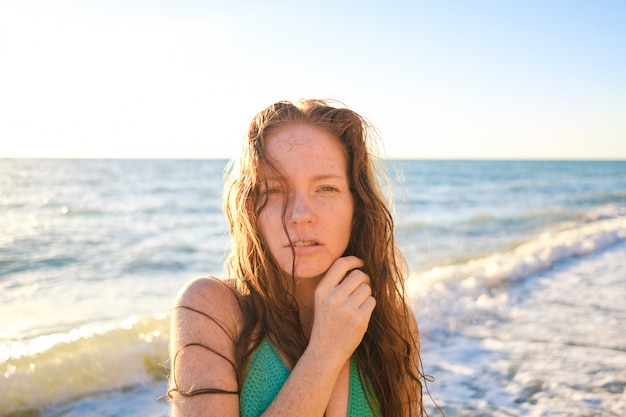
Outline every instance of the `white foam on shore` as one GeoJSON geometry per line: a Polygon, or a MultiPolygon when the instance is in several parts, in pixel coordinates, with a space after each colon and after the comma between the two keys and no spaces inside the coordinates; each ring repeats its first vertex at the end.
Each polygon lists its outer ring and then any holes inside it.
{"type": "MultiPolygon", "coordinates": [[[[517,282],[509,287],[509,278],[502,278],[500,287],[471,291],[461,285],[455,288],[451,281],[446,281],[433,303],[426,303],[428,295],[423,295],[424,307],[419,318],[422,330],[422,356],[426,372],[436,377],[429,387],[436,402],[452,417],[480,415],[575,416],[626,415],[626,335],[623,331],[626,325],[626,307],[623,302],[626,291],[626,241],[621,237],[620,222],[609,222],[560,232],[555,235],[562,245],[551,249],[555,254],[575,253],[571,248],[589,241],[598,245],[588,256],[576,258],[562,257],[570,260],[552,265],[522,280],[523,274],[516,275],[517,282]],[[613,246],[607,247],[613,236],[618,237],[613,246]],[[566,240],[567,236],[576,236],[575,242],[566,240]]],[[[528,243],[528,247],[538,248],[542,240],[538,239],[528,243]]]]}
{"type": "Polygon", "coordinates": [[[169,328],[169,316],[143,316],[130,318],[123,322],[106,326],[92,325],[67,332],[38,337],[29,341],[12,343],[0,347],[0,415],[23,410],[36,409],[107,390],[148,383],[155,378],[162,378],[166,372],[164,364],[167,359],[167,335],[169,328]]]}
{"type": "MultiPolygon", "coordinates": [[[[455,265],[436,267],[428,271],[410,274],[407,284],[407,292],[417,316],[426,315],[440,317],[444,315],[452,320],[461,320],[470,312],[474,314],[496,314],[503,313],[500,309],[507,300],[507,294],[496,290],[501,286],[550,268],[556,263],[563,260],[592,253],[626,239],[626,216],[599,220],[550,232],[543,233],[510,251],[494,253],[486,257],[455,265]]],[[[455,323],[449,323],[453,328],[455,323]]]]}

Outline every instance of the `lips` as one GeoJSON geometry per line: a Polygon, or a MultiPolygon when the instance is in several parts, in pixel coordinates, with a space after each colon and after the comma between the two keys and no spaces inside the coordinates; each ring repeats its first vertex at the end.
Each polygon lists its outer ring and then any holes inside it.
{"type": "Polygon", "coordinates": [[[292,246],[295,247],[300,247],[317,246],[318,244],[317,242],[310,240],[306,240],[302,241],[299,241],[293,242],[292,246]]]}

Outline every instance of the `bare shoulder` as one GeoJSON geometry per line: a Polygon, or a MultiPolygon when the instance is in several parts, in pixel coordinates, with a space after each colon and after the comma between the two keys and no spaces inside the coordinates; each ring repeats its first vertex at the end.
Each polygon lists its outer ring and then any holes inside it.
{"type": "Polygon", "coordinates": [[[170,340],[170,352],[173,380],[176,390],[189,391],[194,387],[205,388],[215,388],[236,391],[236,376],[233,369],[236,360],[234,346],[241,327],[242,316],[237,293],[230,284],[214,277],[195,278],[185,284],[177,295],[172,314],[170,340]],[[199,369],[211,369],[212,373],[199,372],[199,369]]]}
{"type": "Polygon", "coordinates": [[[193,327],[194,322],[204,322],[207,327],[212,325],[205,322],[208,320],[225,327],[224,329],[233,337],[237,334],[242,317],[238,293],[230,282],[213,277],[204,277],[194,279],[186,283],[179,291],[174,306],[174,318],[182,319],[193,327]]]}
{"type": "Polygon", "coordinates": [[[200,309],[212,306],[216,303],[221,304],[225,307],[238,307],[238,295],[234,287],[230,281],[224,280],[214,277],[202,277],[193,279],[186,283],[179,291],[176,300],[175,306],[181,305],[200,309]]]}
{"type": "Polygon", "coordinates": [[[235,344],[240,331],[243,317],[239,302],[239,296],[232,285],[217,278],[208,277],[191,280],[183,286],[177,295],[172,315],[170,341],[170,362],[171,367],[169,395],[172,400],[172,416],[236,415],[238,408],[238,397],[234,395],[238,392],[238,367],[235,350],[235,344]],[[212,391],[216,395],[196,395],[212,391]]]}

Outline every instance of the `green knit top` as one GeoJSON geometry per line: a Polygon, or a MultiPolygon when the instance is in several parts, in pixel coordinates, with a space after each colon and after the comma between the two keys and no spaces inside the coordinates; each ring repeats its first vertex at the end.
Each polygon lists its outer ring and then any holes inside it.
{"type": "MultiPolygon", "coordinates": [[[[290,372],[275,348],[268,338],[264,338],[260,345],[253,354],[249,362],[240,394],[240,417],[258,417],[267,409],[286,381],[290,372]]],[[[353,356],[350,361],[350,387],[348,411],[348,417],[375,417],[378,413],[371,410],[368,400],[369,395],[360,378],[356,362],[353,356]]],[[[376,401],[370,401],[374,406],[376,401]]]]}

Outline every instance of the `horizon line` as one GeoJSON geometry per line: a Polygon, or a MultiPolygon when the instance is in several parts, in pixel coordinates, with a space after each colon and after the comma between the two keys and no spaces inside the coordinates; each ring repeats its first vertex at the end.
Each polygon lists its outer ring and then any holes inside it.
{"type": "MultiPolygon", "coordinates": [[[[503,161],[520,161],[557,162],[561,161],[566,162],[591,162],[595,161],[602,162],[626,162],[626,157],[590,157],[586,158],[578,157],[481,157],[399,157],[388,156],[376,158],[382,160],[407,161],[503,161]]],[[[4,156],[0,155],[0,160],[16,159],[26,160],[30,159],[51,160],[182,160],[203,160],[228,161],[238,158],[225,156],[213,157],[200,157],[196,156],[192,157],[178,156],[167,157],[163,156],[147,156],[143,157],[135,156],[4,156]]]]}

